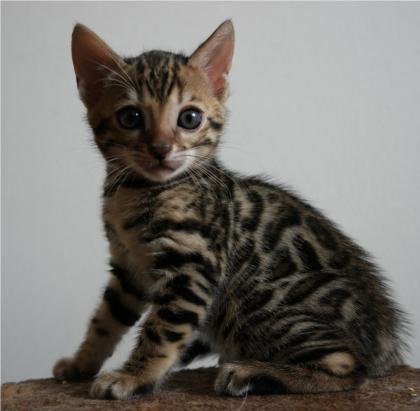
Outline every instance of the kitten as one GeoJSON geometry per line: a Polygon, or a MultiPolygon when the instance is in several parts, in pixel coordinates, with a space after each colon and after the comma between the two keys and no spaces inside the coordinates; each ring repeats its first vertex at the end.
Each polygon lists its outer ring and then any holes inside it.
{"type": "Polygon", "coordinates": [[[400,310],[390,297],[382,276],[366,254],[318,211],[288,191],[257,178],[244,178],[223,168],[216,160],[215,153],[224,128],[226,113],[224,104],[228,93],[227,76],[231,66],[234,44],[234,31],[231,21],[226,21],[190,56],[161,51],[148,51],[135,58],[122,58],[85,26],[78,24],[73,31],[72,54],[80,96],[87,108],[88,120],[108,169],[104,189],[103,219],[111,256],[111,277],[99,305],[90,322],[85,339],[73,357],[58,361],[52,372],[58,380],[73,380],[95,376],[122,336],[149,307],[136,345],[129,359],[119,370],[97,375],[90,393],[99,398],[131,399],[153,391],[175,365],[189,362],[197,355],[210,351],[220,355],[220,369],[214,385],[217,393],[238,396],[253,394],[340,391],[355,388],[367,377],[384,375],[401,362],[403,320],[400,310]]]}

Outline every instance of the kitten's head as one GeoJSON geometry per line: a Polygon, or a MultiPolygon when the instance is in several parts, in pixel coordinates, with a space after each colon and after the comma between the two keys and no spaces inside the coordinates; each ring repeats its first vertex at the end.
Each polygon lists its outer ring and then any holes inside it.
{"type": "Polygon", "coordinates": [[[88,112],[88,120],[94,132],[97,145],[110,166],[135,172],[150,181],[157,182],[167,181],[189,170],[193,171],[212,156],[219,141],[225,119],[224,102],[228,93],[227,75],[231,65],[234,43],[234,33],[231,21],[226,21],[190,56],[161,51],[148,51],[135,58],[121,58],[94,33],[81,24],[75,26],[72,39],[72,54],[79,92],[88,112]]]}

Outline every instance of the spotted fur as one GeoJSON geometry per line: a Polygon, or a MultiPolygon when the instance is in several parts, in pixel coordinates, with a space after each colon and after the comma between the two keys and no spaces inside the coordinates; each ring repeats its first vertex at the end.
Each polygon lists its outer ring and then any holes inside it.
{"type": "Polygon", "coordinates": [[[146,52],[138,57],[122,59],[111,50],[93,33],[81,25],[76,26],[73,37],[73,57],[81,96],[88,109],[88,119],[94,133],[96,144],[107,162],[107,175],[104,187],[103,221],[110,248],[110,279],[99,306],[91,319],[85,339],[73,358],[60,360],[54,368],[55,378],[71,380],[95,376],[124,333],[149,309],[131,356],[118,371],[97,375],[91,392],[94,397],[128,399],[152,392],[176,363],[186,364],[196,356],[212,352],[219,354],[221,367],[215,385],[216,393],[232,395],[335,391],[347,390],[358,386],[366,377],[384,375],[401,362],[403,318],[400,310],[390,297],[382,276],[367,254],[318,211],[286,189],[258,178],[244,177],[223,168],[214,156],[226,121],[227,75],[233,48],[233,26],[228,20],[190,57],[161,51],[146,52]],[[191,106],[199,109],[204,117],[200,127],[192,131],[183,130],[175,124],[179,111],[191,106]],[[116,116],[118,110],[126,106],[137,107],[142,116],[142,128],[124,131],[116,116]],[[159,172],[164,160],[153,151],[162,146],[170,148],[178,166],[170,172],[159,172]],[[155,164],[156,173],[145,168],[149,162],[155,164]]]}

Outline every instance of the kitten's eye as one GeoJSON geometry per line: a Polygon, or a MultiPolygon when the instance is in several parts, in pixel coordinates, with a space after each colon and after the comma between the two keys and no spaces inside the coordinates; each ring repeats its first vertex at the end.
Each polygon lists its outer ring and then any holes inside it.
{"type": "Polygon", "coordinates": [[[134,129],[139,129],[143,126],[141,113],[134,107],[128,106],[129,107],[124,107],[117,111],[117,118],[120,124],[123,128],[131,130],[134,129]]]}
{"type": "Polygon", "coordinates": [[[189,130],[196,129],[201,124],[202,120],[202,114],[199,110],[190,108],[183,111],[179,115],[177,124],[181,127],[189,130]]]}

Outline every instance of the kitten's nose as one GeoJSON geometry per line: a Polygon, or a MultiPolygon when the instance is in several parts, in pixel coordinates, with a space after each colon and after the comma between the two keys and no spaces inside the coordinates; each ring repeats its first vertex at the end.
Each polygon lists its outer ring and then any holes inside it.
{"type": "Polygon", "coordinates": [[[149,148],[150,152],[157,160],[161,161],[171,152],[172,148],[172,144],[164,142],[157,142],[150,144],[149,148]]]}

